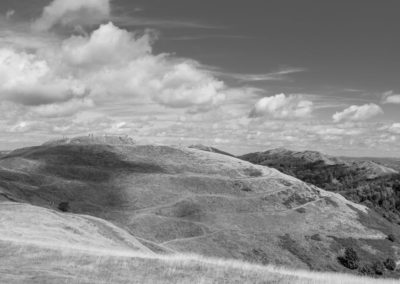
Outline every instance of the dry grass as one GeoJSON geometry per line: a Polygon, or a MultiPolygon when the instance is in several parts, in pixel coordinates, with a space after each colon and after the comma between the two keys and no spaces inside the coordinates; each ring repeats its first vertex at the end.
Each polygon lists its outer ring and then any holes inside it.
{"type": "MultiPolygon", "coordinates": [[[[7,283],[86,283],[172,283],[302,283],[358,283],[363,284],[376,283],[377,279],[366,278],[342,274],[326,273],[320,273],[301,270],[292,270],[271,266],[256,265],[239,261],[208,258],[195,255],[179,255],[159,256],[131,251],[117,251],[109,250],[87,251],[83,250],[27,245],[17,245],[10,242],[0,242],[0,248],[2,255],[0,262],[0,283],[7,283]]],[[[380,279],[378,283],[398,283],[398,281],[380,279]]]]}

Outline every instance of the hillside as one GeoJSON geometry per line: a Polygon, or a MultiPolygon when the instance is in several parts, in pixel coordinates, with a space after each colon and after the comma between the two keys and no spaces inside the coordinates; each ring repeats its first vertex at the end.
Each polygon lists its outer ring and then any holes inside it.
{"type": "MultiPolygon", "coordinates": [[[[343,266],[338,260],[345,248],[352,247],[362,259],[360,266],[391,258],[398,261],[400,257],[400,244],[386,239],[392,233],[394,238],[400,239],[400,230],[365,207],[349,201],[338,194],[322,190],[271,168],[255,165],[232,157],[190,148],[133,144],[121,142],[116,143],[92,142],[78,139],[79,143],[60,141],[29,148],[15,150],[0,158],[0,199],[8,206],[14,202],[38,206],[51,220],[42,219],[44,223],[50,226],[68,223],[71,218],[79,218],[79,228],[101,226],[102,233],[96,238],[103,239],[105,235],[113,248],[132,246],[137,250],[158,254],[183,253],[193,253],[211,257],[235,259],[262,264],[270,264],[299,269],[359,273],[343,266]],[[52,213],[64,202],[69,204],[68,213],[52,213]]],[[[0,232],[0,239],[9,240],[21,236],[29,236],[31,227],[10,236],[7,228],[26,223],[35,218],[30,205],[24,205],[29,213],[3,223],[0,232]]],[[[45,230],[40,230],[39,240],[48,236],[51,243],[58,243],[64,234],[61,230],[55,239],[45,230]]],[[[399,277],[395,272],[385,271],[384,277],[399,277]]],[[[31,226],[42,228],[41,220],[31,226]]],[[[78,230],[71,223],[72,233],[78,230]]],[[[65,234],[66,240],[76,238],[65,234]]],[[[13,216],[13,212],[5,216],[13,216]]]]}
{"type": "Polygon", "coordinates": [[[336,192],[357,203],[360,203],[374,209],[382,216],[394,223],[400,223],[400,176],[398,171],[378,162],[382,162],[383,159],[368,160],[364,159],[346,158],[338,158],[311,151],[299,152],[282,149],[275,149],[268,151],[248,154],[240,157],[242,159],[257,164],[275,168],[285,173],[329,191],[336,192]]]}
{"type": "MultiPolygon", "coordinates": [[[[83,215],[63,213],[26,204],[9,202],[0,202],[0,249],[2,253],[0,260],[0,282],[9,284],[20,283],[42,284],[47,283],[115,283],[272,283],[342,283],[362,284],[375,283],[377,279],[363,278],[340,274],[319,273],[303,270],[292,270],[269,265],[263,266],[236,261],[201,257],[202,256],[180,254],[166,255],[155,254],[147,248],[140,244],[135,238],[119,228],[103,220],[83,215]]],[[[395,280],[381,280],[381,283],[393,284],[395,280]]]]}
{"type": "Polygon", "coordinates": [[[200,150],[210,152],[216,153],[228,156],[234,157],[235,156],[227,152],[220,150],[216,148],[199,144],[195,145],[192,145],[188,147],[191,148],[200,150]]]}
{"type": "Polygon", "coordinates": [[[362,161],[360,162],[367,161],[371,161],[373,162],[395,170],[398,172],[400,172],[400,158],[389,158],[365,157],[358,158],[350,157],[342,157],[340,158],[346,161],[348,160],[351,161],[362,161]]]}
{"type": "MultiPolygon", "coordinates": [[[[120,230],[101,221],[93,226],[81,226],[77,229],[76,225],[96,219],[72,214],[62,214],[49,210],[22,204],[0,203],[2,208],[2,216],[4,213],[13,224],[1,224],[0,249],[2,253],[0,260],[0,283],[14,284],[27,283],[33,284],[54,283],[106,284],[151,283],[273,283],[302,283],[363,284],[376,283],[376,279],[364,278],[341,274],[321,273],[280,268],[271,265],[261,266],[237,261],[207,258],[194,255],[162,255],[149,252],[134,241],[132,246],[132,237],[118,239],[113,237],[127,235],[120,230]],[[33,235],[33,239],[27,238],[23,240],[14,234],[12,240],[3,239],[4,229],[11,226],[14,231],[23,236],[33,235]],[[91,240],[88,248],[85,233],[91,233],[91,240]],[[47,236],[46,241],[36,239],[37,235],[43,237],[47,236]],[[34,221],[34,226],[30,225],[28,221],[34,221]],[[37,220],[44,218],[45,222],[37,220]],[[111,237],[105,241],[105,237],[111,237]],[[96,232],[99,228],[101,233],[96,232]]],[[[381,280],[381,283],[394,284],[396,280],[381,280]]]]}

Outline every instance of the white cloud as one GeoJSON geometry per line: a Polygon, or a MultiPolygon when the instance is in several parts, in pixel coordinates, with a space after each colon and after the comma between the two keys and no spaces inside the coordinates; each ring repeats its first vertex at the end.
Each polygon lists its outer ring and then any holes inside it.
{"type": "Polygon", "coordinates": [[[265,116],[270,117],[276,119],[285,119],[302,118],[309,117],[313,110],[313,104],[311,101],[305,100],[302,96],[298,95],[291,95],[287,96],[284,94],[279,94],[269,97],[265,97],[259,100],[255,105],[250,114],[250,117],[260,117],[265,116]]]}
{"type": "Polygon", "coordinates": [[[12,18],[15,14],[15,10],[8,10],[6,13],[6,19],[8,20],[12,18]]]}
{"type": "Polygon", "coordinates": [[[62,52],[65,63],[76,72],[80,73],[80,77],[95,95],[103,97],[128,96],[140,96],[147,99],[172,108],[188,108],[192,111],[206,111],[222,102],[225,98],[224,92],[226,88],[223,82],[218,80],[206,71],[202,70],[196,61],[176,58],[166,54],[152,55],[152,45],[153,38],[151,34],[146,34],[139,36],[119,28],[110,23],[101,26],[88,37],[82,36],[70,38],[62,43],[62,52]],[[82,68],[86,70],[82,74],[82,68]]]}
{"type": "Polygon", "coordinates": [[[341,112],[338,112],[333,115],[333,118],[334,122],[338,123],[344,121],[363,121],[384,113],[380,106],[372,103],[370,104],[366,104],[361,106],[353,105],[346,109],[341,112]]]}
{"type": "Polygon", "coordinates": [[[120,29],[110,22],[110,23],[102,25],[89,36],[91,37],[78,36],[74,36],[64,41],[62,47],[62,51],[66,61],[70,64],[79,67],[96,67],[110,65],[126,65],[131,61],[151,54],[152,49],[151,45],[152,41],[152,36],[147,33],[139,37],[134,34],[122,29],[120,29]]]}
{"type": "Polygon", "coordinates": [[[385,92],[382,97],[382,103],[385,104],[400,104],[400,94],[396,94],[392,91],[387,91],[389,92],[385,92]]]}
{"type": "Polygon", "coordinates": [[[214,74],[234,79],[243,82],[248,82],[271,81],[283,81],[289,79],[289,75],[306,71],[307,70],[303,68],[299,68],[291,67],[293,68],[288,68],[284,69],[274,72],[262,74],[249,74],[233,73],[229,73],[217,70],[211,70],[214,74]]]}
{"type": "Polygon", "coordinates": [[[47,118],[56,117],[62,117],[69,116],[79,111],[90,108],[94,107],[94,103],[91,99],[85,98],[74,98],[74,99],[61,103],[56,103],[36,106],[31,109],[32,112],[42,117],[49,117],[47,118]]]}
{"type": "Polygon", "coordinates": [[[394,134],[400,134],[400,123],[394,123],[388,128],[389,132],[390,132],[394,134]]]}
{"type": "Polygon", "coordinates": [[[50,29],[57,25],[73,27],[82,26],[92,26],[100,23],[105,20],[109,19],[111,10],[110,7],[110,0],[55,0],[44,8],[42,15],[33,25],[34,29],[41,31],[45,31],[50,29]]]}
{"type": "Polygon", "coordinates": [[[84,95],[86,90],[83,85],[76,80],[70,77],[61,78],[56,75],[46,61],[34,55],[23,52],[18,52],[9,48],[2,48],[0,51],[0,97],[25,105],[37,105],[65,101],[75,97],[80,97],[84,95]]]}
{"type": "Polygon", "coordinates": [[[60,108],[69,110],[59,113],[71,113],[71,106],[78,105],[79,99],[88,98],[95,103],[106,101],[111,104],[119,98],[132,103],[132,99],[139,100],[143,103],[155,103],[172,108],[182,108],[190,112],[205,112],[222,104],[226,97],[225,93],[241,92],[241,89],[228,89],[224,83],[202,68],[200,64],[193,60],[179,58],[166,54],[153,55],[152,50],[153,36],[150,32],[139,35],[119,28],[112,23],[104,24],[87,36],[73,36],[62,41],[57,44],[51,43],[44,48],[22,52],[12,47],[0,49],[0,97],[19,104],[30,106],[35,106],[52,104],[52,106],[37,108],[44,111],[43,116],[53,116],[52,111],[58,108],[53,105],[58,102],[63,104],[60,108]],[[74,103],[65,103],[74,99],[74,103]]]}

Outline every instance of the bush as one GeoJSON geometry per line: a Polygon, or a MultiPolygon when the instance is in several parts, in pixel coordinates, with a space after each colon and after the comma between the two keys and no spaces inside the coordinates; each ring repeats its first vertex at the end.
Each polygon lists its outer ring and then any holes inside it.
{"type": "Polygon", "coordinates": [[[359,258],[356,252],[353,248],[346,248],[343,256],[338,257],[339,262],[344,266],[352,270],[357,269],[359,266],[359,258]]]}
{"type": "Polygon", "coordinates": [[[68,212],[70,209],[69,202],[62,202],[58,205],[58,209],[63,212],[68,212]]]}
{"type": "Polygon", "coordinates": [[[378,261],[374,263],[373,266],[372,266],[376,275],[383,275],[385,268],[381,261],[378,261]]]}
{"type": "Polygon", "coordinates": [[[315,234],[310,237],[312,240],[318,241],[322,241],[322,240],[319,234],[315,234]]]}
{"type": "Polygon", "coordinates": [[[395,242],[396,240],[395,236],[393,234],[389,234],[387,237],[388,240],[392,242],[395,242]]]}
{"type": "Polygon", "coordinates": [[[395,270],[397,265],[394,259],[390,258],[388,258],[383,262],[385,263],[383,263],[386,268],[387,269],[393,271],[395,270]]]}
{"type": "Polygon", "coordinates": [[[372,265],[367,263],[367,264],[362,265],[359,269],[359,273],[362,275],[368,276],[372,276],[376,273],[375,272],[372,265]]]}

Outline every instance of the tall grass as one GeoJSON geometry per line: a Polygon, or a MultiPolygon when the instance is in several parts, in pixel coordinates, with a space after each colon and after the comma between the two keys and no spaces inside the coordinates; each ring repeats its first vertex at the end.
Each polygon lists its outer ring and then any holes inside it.
{"type": "MultiPolygon", "coordinates": [[[[54,277],[55,272],[61,269],[68,271],[68,275],[73,275],[73,278],[51,278],[58,283],[192,283],[300,283],[359,284],[382,283],[386,284],[399,283],[399,280],[383,279],[376,279],[345,274],[322,272],[314,272],[303,270],[298,270],[270,265],[265,266],[248,263],[236,260],[212,258],[191,254],[160,255],[131,251],[100,249],[94,249],[86,250],[81,247],[60,247],[34,244],[30,245],[20,243],[17,248],[19,255],[14,251],[10,251],[1,262],[6,265],[0,265],[0,281],[8,281],[5,283],[25,283],[14,280],[14,276],[23,277],[23,272],[30,271],[30,278],[33,272],[37,281],[28,283],[48,283],[49,277],[54,277]],[[22,269],[22,273],[18,273],[17,269],[22,269]],[[13,260],[18,266],[13,265],[13,260]]],[[[11,245],[5,245],[8,249],[11,245]]]]}

